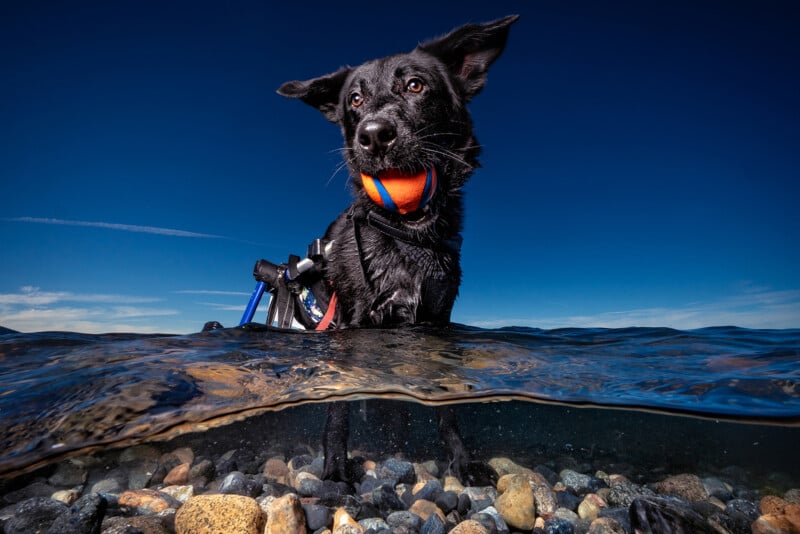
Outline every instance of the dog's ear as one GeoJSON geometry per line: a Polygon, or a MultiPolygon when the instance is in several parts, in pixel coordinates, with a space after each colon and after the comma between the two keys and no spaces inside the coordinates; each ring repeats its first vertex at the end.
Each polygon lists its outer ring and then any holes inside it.
{"type": "Polygon", "coordinates": [[[351,69],[347,66],[331,74],[305,81],[292,81],[284,83],[277,91],[280,95],[291,98],[298,98],[310,105],[320,110],[329,121],[337,123],[341,120],[341,113],[339,103],[341,89],[351,69]]]}
{"type": "Polygon", "coordinates": [[[505,47],[510,27],[520,16],[512,15],[483,24],[467,24],[456,29],[445,36],[419,45],[418,49],[433,55],[445,63],[453,75],[462,81],[467,101],[481,91],[486,81],[486,74],[490,65],[497,59],[505,47]]]}

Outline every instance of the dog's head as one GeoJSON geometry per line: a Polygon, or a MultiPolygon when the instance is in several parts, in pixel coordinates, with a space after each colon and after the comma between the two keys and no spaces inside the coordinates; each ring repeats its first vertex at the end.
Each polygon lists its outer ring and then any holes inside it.
{"type": "Polygon", "coordinates": [[[448,193],[462,187],[478,163],[479,146],[473,135],[470,117],[466,109],[466,103],[484,87],[488,68],[504,49],[510,26],[519,16],[511,16],[488,23],[465,25],[440,38],[419,45],[413,51],[367,62],[357,67],[347,67],[331,74],[305,81],[286,82],[278,91],[283,96],[298,98],[320,110],[328,120],[341,126],[345,142],[345,155],[358,195],[375,199],[371,191],[365,191],[364,181],[372,177],[391,176],[396,179],[428,176],[428,187],[438,179],[438,192],[432,195],[431,205],[441,204],[448,193]],[[430,185],[430,174],[435,178],[430,185]]]}

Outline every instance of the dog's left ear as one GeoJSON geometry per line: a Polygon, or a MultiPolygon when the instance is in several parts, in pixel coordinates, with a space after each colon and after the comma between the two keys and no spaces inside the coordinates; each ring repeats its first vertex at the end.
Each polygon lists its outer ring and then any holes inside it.
{"type": "Polygon", "coordinates": [[[321,111],[326,118],[333,123],[337,123],[341,121],[340,98],[340,91],[351,69],[347,66],[331,74],[305,81],[292,81],[284,83],[277,91],[280,95],[291,98],[298,98],[321,111]]]}
{"type": "Polygon", "coordinates": [[[445,63],[455,77],[461,80],[467,101],[481,91],[486,81],[486,74],[490,65],[497,59],[505,47],[511,25],[518,19],[520,15],[512,15],[497,20],[482,24],[467,24],[456,29],[443,37],[419,45],[418,49],[433,55],[445,63]]]}

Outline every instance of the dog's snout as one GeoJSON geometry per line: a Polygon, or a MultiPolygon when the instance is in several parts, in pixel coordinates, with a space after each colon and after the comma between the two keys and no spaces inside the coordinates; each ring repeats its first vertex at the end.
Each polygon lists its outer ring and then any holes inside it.
{"type": "Polygon", "coordinates": [[[382,154],[386,152],[397,137],[397,131],[395,125],[391,122],[385,119],[374,119],[363,122],[359,128],[357,137],[359,145],[365,150],[373,155],[382,154]]]}

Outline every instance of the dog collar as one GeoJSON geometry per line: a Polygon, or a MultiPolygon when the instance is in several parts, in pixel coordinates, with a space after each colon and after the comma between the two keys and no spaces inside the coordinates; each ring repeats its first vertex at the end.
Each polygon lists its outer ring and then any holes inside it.
{"type": "Polygon", "coordinates": [[[390,169],[373,176],[362,173],[361,177],[364,190],[373,202],[387,210],[404,215],[415,212],[425,207],[430,201],[437,187],[437,176],[434,166],[413,175],[394,169],[390,169]]]}

